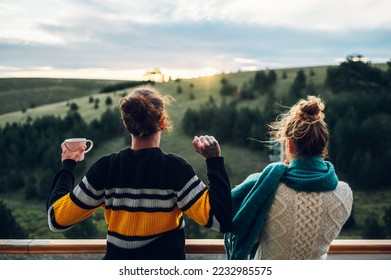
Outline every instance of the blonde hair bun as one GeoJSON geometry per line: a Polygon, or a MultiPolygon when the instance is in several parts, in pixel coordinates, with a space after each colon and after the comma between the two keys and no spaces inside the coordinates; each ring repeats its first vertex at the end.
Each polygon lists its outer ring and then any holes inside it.
{"type": "Polygon", "coordinates": [[[323,111],[325,107],[325,106],[322,100],[318,97],[312,96],[308,96],[306,100],[301,100],[297,105],[297,114],[301,117],[314,120],[322,120],[324,119],[324,115],[323,111]]]}
{"type": "Polygon", "coordinates": [[[274,137],[279,143],[284,143],[288,140],[290,140],[294,147],[294,152],[296,156],[310,156],[321,155],[324,159],[327,155],[327,150],[329,135],[327,125],[324,120],[325,116],[323,112],[325,106],[321,98],[313,96],[307,96],[307,99],[302,99],[290,108],[290,110],[285,114],[280,115],[281,119],[269,125],[270,131],[270,135],[274,137]]]}

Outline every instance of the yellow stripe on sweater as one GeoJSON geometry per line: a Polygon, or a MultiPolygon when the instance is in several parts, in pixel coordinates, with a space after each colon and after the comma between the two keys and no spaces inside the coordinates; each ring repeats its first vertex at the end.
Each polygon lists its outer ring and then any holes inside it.
{"type": "Polygon", "coordinates": [[[210,207],[209,195],[209,191],[207,189],[200,198],[187,210],[184,213],[190,217],[200,225],[205,226],[207,223],[209,219],[210,207]]]}
{"type": "Polygon", "coordinates": [[[159,234],[177,228],[180,224],[180,219],[182,214],[178,207],[171,212],[130,212],[122,210],[112,210],[106,209],[104,214],[109,225],[108,230],[127,236],[149,236],[159,234]]]}
{"type": "Polygon", "coordinates": [[[97,209],[87,209],[81,208],[74,203],[70,198],[70,194],[67,194],[56,201],[53,205],[54,214],[56,222],[62,226],[70,226],[74,224],[83,220],[92,214],[97,209]]]}

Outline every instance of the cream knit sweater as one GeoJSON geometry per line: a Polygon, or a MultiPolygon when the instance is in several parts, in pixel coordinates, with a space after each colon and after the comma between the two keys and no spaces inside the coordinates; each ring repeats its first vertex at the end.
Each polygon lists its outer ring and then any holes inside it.
{"type": "Polygon", "coordinates": [[[278,188],[272,205],[260,237],[260,244],[254,259],[274,259],[278,260],[287,259],[326,259],[328,250],[331,243],[338,235],[343,225],[350,215],[353,201],[353,196],[350,187],[344,182],[339,182],[336,190],[327,192],[299,192],[292,189],[281,183],[278,188]]]}

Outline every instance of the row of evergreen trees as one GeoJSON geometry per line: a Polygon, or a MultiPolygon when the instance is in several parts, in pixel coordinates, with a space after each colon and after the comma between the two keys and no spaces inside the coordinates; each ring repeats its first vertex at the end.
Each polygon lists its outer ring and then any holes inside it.
{"type": "Polygon", "coordinates": [[[333,91],[333,95],[327,99],[326,111],[327,121],[332,133],[330,147],[331,158],[337,169],[343,172],[344,178],[356,186],[367,189],[378,190],[390,187],[388,171],[391,170],[391,148],[389,144],[391,140],[391,61],[387,63],[388,67],[384,71],[368,62],[363,61],[362,56],[350,56],[337,68],[329,68],[326,83],[333,91]]]}
{"type": "MultiPolygon", "coordinates": [[[[19,123],[7,124],[4,128],[0,128],[0,149],[2,152],[2,159],[0,162],[0,193],[10,191],[27,186],[26,191],[26,198],[37,198],[42,199],[46,198],[48,188],[55,172],[59,166],[60,162],[60,144],[64,139],[72,137],[84,137],[104,141],[113,136],[122,134],[124,130],[117,110],[107,109],[102,115],[100,120],[95,119],[89,125],[84,121],[76,110],[70,110],[66,117],[62,119],[51,115],[45,116],[26,123],[19,123]]],[[[85,164],[81,161],[80,165],[85,164]]],[[[98,141],[95,145],[99,145],[98,141]]]]}
{"type": "Polygon", "coordinates": [[[255,147],[262,149],[263,146],[248,140],[248,138],[263,139],[264,123],[264,117],[259,109],[250,109],[246,107],[237,109],[236,102],[228,102],[224,98],[219,107],[211,97],[209,101],[197,110],[189,108],[185,113],[181,124],[184,132],[190,136],[200,134],[212,134],[222,143],[229,142],[241,145],[255,147]]]}
{"type": "Polygon", "coordinates": [[[253,78],[245,81],[240,89],[235,85],[231,83],[228,79],[222,78],[220,82],[221,83],[220,94],[223,97],[229,97],[235,96],[237,99],[244,100],[248,99],[249,100],[255,99],[257,96],[267,94],[273,87],[277,81],[277,75],[274,70],[266,71],[261,70],[256,72],[253,78]]]}
{"type": "Polygon", "coordinates": [[[350,92],[372,94],[370,93],[377,94],[391,88],[391,61],[387,62],[388,69],[384,71],[377,67],[375,67],[369,62],[365,62],[365,58],[361,55],[351,55],[346,58],[346,61],[342,62],[337,68],[329,68],[327,73],[326,84],[336,93],[350,92]]]}

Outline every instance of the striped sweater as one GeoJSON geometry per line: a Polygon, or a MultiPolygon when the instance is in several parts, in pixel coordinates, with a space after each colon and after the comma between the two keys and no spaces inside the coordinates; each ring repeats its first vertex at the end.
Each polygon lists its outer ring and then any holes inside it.
{"type": "Polygon", "coordinates": [[[184,246],[185,241],[183,213],[201,225],[219,232],[226,232],[230,230],[232,223],[232,206],[229,179],[224,166],[224,161],[222,157],[210,158],[206,160],[208,174],[209,186],[205,185],[197,176],[191,166],[181,157],[171,154],[166,154],[159,148],[153,148],[134,150],[129,148],[116,153],[102,157],[92,165],[79,184],[74,187],[76,162],[72,160],[64,160],[62,167],[57,173],[53,181],[51,191],[47,199],[48,224],[51,231],[61,231],[66,230],[93,214],[98,208],[103,207],[107,224],[107,246],[105,259],[185,259],[184,246]]]}

